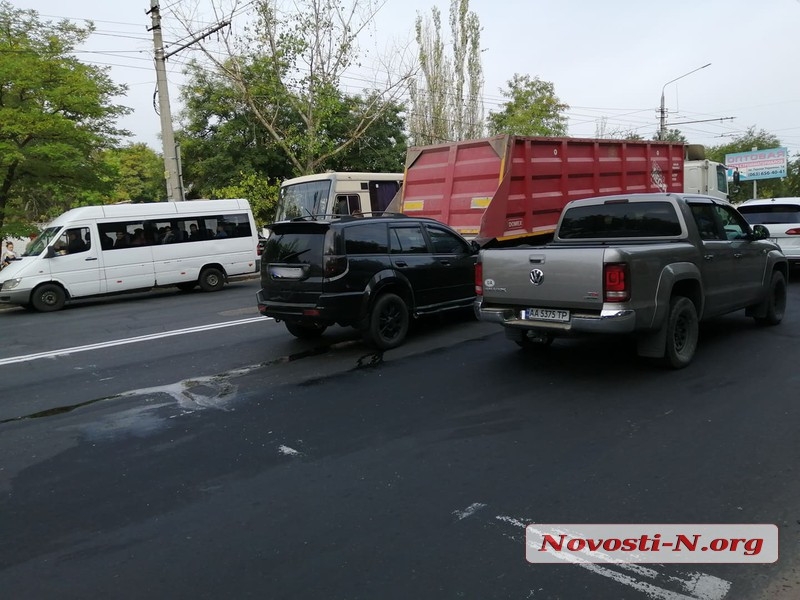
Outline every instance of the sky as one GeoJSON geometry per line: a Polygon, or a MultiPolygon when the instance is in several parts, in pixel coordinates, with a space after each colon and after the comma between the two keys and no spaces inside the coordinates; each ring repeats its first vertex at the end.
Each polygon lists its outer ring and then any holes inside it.
{"type": "MultiPolygon", "coordinates": [[[[726,144],[752,127],[776,135],[792,156],[800,152],[800,0],[706,0],[655,2],[644,0],[562,0],[556,3],[533,0],[470,0],[470,8],[480,19],[485,111],[497,111],[503,99],[500,91],[516,73],[552,82],[558,98],[568,106],[569,136],[594,138],[603,124],[606,131],[634,131],[649,140],[657,131],[662,90],[667,111],[667,127],[680,129],[689,142],[709,146],[726,144]]],[[[35,9],[43,20],[93,20],[97,30],[76,53],[83,62],[109,67],[110,78],[129,87],[128,94],[117,102],[134,110],[119,123],[134,134],[131,141],[142,142],[161,152],[159,118],[154,109],[155,79],[152,34],[148,32],[150,0],[125,0],[121,2],[90,0],[11,0],[14,7],[35,9]]],[[[362,42],[362,68],[343,81],[348,92],[359,92],[360,83],[385,67],[383,57],[415,52],[413,35],[416,15],[430,16],[432,6],[439,6],[448,36],[449,0],[387,0],[362,42]]],[[[187,34],[177,15],[192,15],[197,30],[214,21],[211,0],[161,0],[165,41],[174,48],[187,34]]],[[[190,48],[177,53],[168,63],[170,101],[176,129],[180,127],[180,86],[185,81],[181,66],[198,52],[190,48]]],[[[253,17],[245,10],[234,16],[233,25],[239,31],[249,24],[253,17]]]]}

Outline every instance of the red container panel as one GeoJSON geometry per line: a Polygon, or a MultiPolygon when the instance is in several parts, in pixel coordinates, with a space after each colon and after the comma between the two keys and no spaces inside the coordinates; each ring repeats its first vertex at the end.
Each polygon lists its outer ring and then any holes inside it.
{"type": "Polygon", "coordinates": [[[683,145],[661,142],[496,136],[496,137],[409,149],[402,195],[402,212],[430,217],[452,226],[466,236],[483,240],[520,237],[553,232],[565,203],[572,200],[595,196],[664,191],[683,192],[683,145]]]}

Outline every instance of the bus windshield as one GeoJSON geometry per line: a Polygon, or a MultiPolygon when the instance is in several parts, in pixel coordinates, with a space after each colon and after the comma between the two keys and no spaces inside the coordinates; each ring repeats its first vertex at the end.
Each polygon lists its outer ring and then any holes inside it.
{"type": "Polygon", "coordinates": [[[326,201],[329,196],[331,187],[331,179],[294,184],[281,187],[275,221],[280,221],[305,216],[321,214],[326,211],[326,201]]]}

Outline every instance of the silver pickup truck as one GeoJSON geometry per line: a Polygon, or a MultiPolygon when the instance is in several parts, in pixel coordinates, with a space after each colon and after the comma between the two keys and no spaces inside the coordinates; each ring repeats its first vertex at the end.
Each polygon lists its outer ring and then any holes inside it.
{"type": "Polygon", "coordinates": [[[476,313],[481,320],[502,324],[508,337],[524,348],[548,345],[554,337],[577,334],[636,334],[639,356],[659,358],[675,369],[687,366],[694,356],[698,339],[699,321],[743,309],[760,324],[775,325],[781,322],[785,310],[788,263],[778,246],[768,241],[769,231],[761,225],[751,227],[728,202],[709,197],[666,193],[602,197],[571,202],[564,208],[552,243],[539,247],[523,246],[482,250],[476,268],[476,313]]]}

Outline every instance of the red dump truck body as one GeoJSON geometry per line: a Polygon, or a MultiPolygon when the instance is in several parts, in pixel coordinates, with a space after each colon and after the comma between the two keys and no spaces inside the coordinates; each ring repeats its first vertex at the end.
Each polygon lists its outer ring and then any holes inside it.
{"type": "Polygon", "coordinates": [[[431,217],[449,225],[466,237],[482,243],[551,234],[554,230],[563,207],[570,201],[594,196],[652,192],[683,192],[684,145],[662,142],[504,136],[413,148],[408,149],[402,193],[396,200],[400,203],[399,211],[410,215],[431,217]]]}

